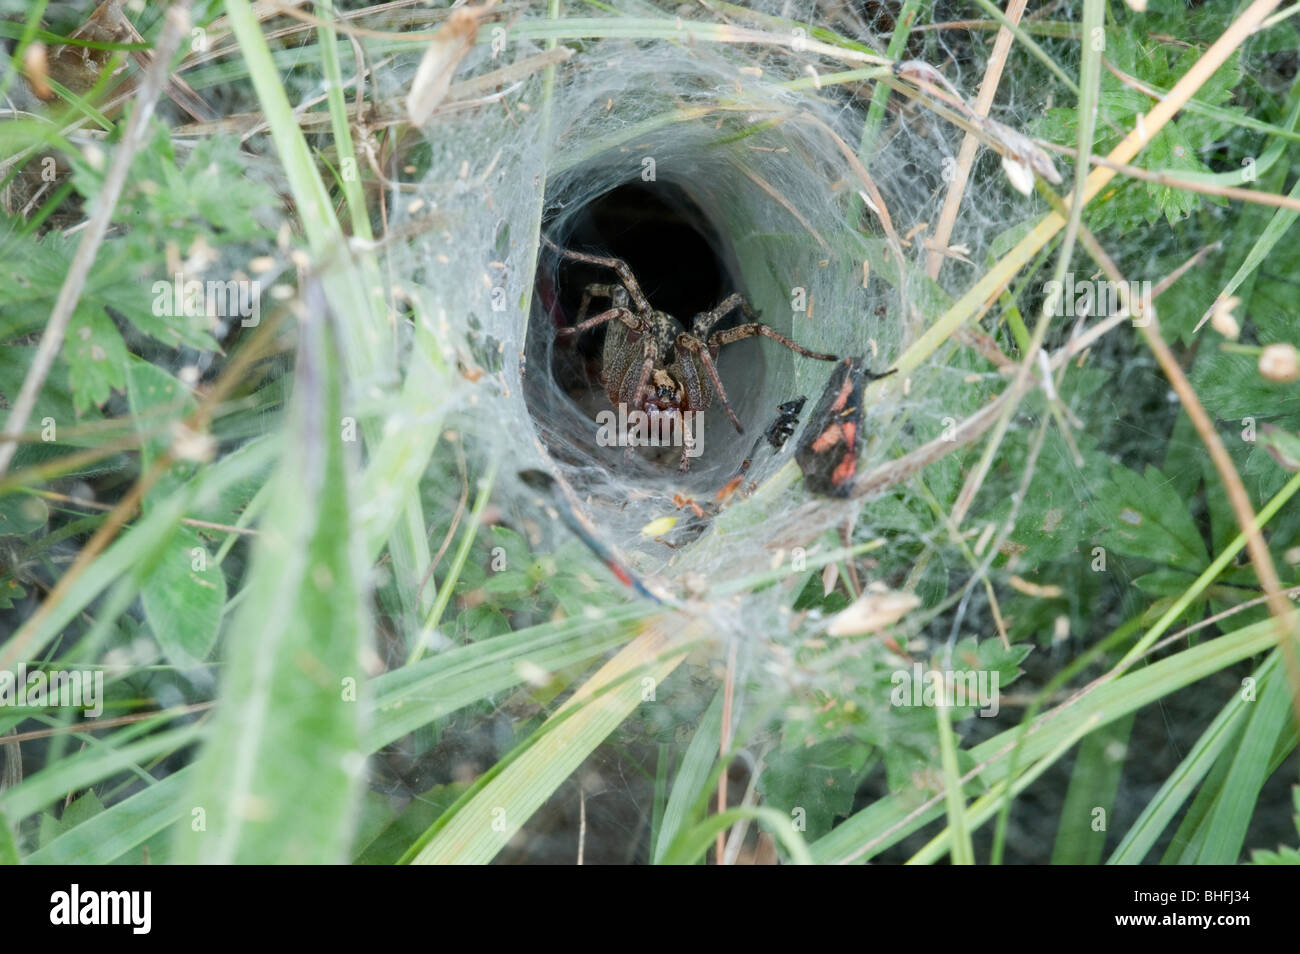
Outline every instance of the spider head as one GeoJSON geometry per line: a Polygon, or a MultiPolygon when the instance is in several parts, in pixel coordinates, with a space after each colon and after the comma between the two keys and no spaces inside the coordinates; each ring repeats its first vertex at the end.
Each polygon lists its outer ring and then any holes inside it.
{"type": "Polygon", "coordinates": [[[650,417],[651,423],[657,425],[662,417],[672,422],[680,419],[684,395],[684,387],[667,370],[657,369],[652,376],[643,409],[650,417]]]}

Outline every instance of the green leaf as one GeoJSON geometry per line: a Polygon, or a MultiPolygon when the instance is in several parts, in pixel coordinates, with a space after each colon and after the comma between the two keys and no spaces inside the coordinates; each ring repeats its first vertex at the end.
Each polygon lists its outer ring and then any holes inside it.
{"type": "MultiPolygon", "coordinates": [[[[1050,721],[1024,737],[1017,764],[1025,766],[1056,751],[1056,747],[1068,743],[1073,732],[1095,713],[1105,724],[1163,697],[1180,688],[1275,645],[1276,635],[1271,620],[1251,625],[1162,659],[1099,687],[1070,706],[1073,718],[1050,721]]],[[[814,857],[821,863],[841,862],[850,859],[867,860],[943,813],[942,804],[933,804],[918,812],[915,792],[905,791],[880,799],[854,815],[812,845],[814,857]]],[[[1020,729],[1004,731],[968,750],[981,767],[977,780],[991,785],[1005,780],[1020,729]]]]}
{"type": "MultiPolygon", "coordinates": [[[[164,369],[133,356],[127,364],[127,393],[136,429],[141,438],[141,467],[147,471],[172,442],[172,430],[175,423],[195,412],[197,403],[186,387],[164,369]]],[[[190,461],[176,461],[171,464],[167,473],[151,490],[146,503],[165,497],[193,476],[197,468],[190,461]]]]}
{"type": "Polygon", "coordinates": [[[0,668],[11,668],[24,658],[39,656],[46,646],[68,627],[88,605],[116,580],[153,560],[170,539],[179,521],[190,509],[192,500],[208,493],[217,494],[224,487],[244,479],[258,468],[278,446],[279,435],[270,435],[249,443],[247,453],[224,458],[207,466],[189,483],[157,504],[131,526],[87,568],[49,613],[29,620],[14,639],[0,644],[0,668]]]}
{"type": "MultiPolygon", "coordinates": [[[[551,672],[600,655],[623,640],[620,623],[631,611],[620,607],[619,614],[595,620],[584,617],[519,631],[487,642],[452,649],[419,663],[386,673],[374,680],[370,731],[366,732],[365,749],[370,754],[420,726],[524,682],[524,663],[551,672]]],[[[189,826],[198,823],[186,794],[192,782],[193,768],[187,767],[108,808],[105,812],[64,834],[25,859],[27,863],[70,864],[106,864],[138,848],[181,819],[189,826]]],[[[438,812],[400,845],[403,851],[413,836],[437,818],[438,812]]],[[[151,851],[156,859],[160,845],[151,851]]]]}
{"type": "Polygon", "coordinates": [[[457,615],[454,626],[457,641],[478,641],[510,632],[510,621],[497,607],[489,605],[480,605],[469,609],[457,615]]]}
{"type": "Polygon", "coordinates": [[[1275,852],[1261,849],[1253,851],[1250,863],[1256,865],[1300,865],[1300,850],[1287,847],[1281,847],[1275,852]]]}
{"type": "Polygon", "coordinates": [[[69,376],[78,412],[101,405],[109,399],[112,390],[125,388],[128,351],[120,333],[112,320],[101,307],[82,302],[75,310],[69,324],[63,348],[63,355],[69,366],[69,376]]]}
{"type": "Polygon", "coordinates": [[[652,849],[652,860],[657,864],[662,862],[670,845],[685,829],[696,823],[701,795],[717,756],[717,740],[721,731],[723,694],[719,689],[715,694],[690,742],[672,783],[672,787],[652,849]]]}
{"type": "Polygon", "coordinates": [[[660,684],[684,659],[690,646],[701,637],[701,626],[689,620],[670,636],[664,629],[649,628],[593,675],[562,708],[490,772],[480,778],[461,799],[412,845],[403,859],[416,864],[487,863],[497,854],[533,813],[618,725],[646,700],[643,687],[645,678],[660,684]]]}
{"type": "Polygon", "coordinates": [[[1202,348],[1190,375],[1193,386],[1207,409],[1219,418],[1227,420],[1231,441],[1238,440],[1247,428],[1246,419],[1255,422],[1265,419],[1290,430],[1300,429],[1300,390],[1291,385],[1267,381],[1257,373],[1257,359],[1244,354],[1224,352],[1214,348],[1202,348]]]}
{"type": "Polygon", "coordinates": [[[49,518],[49,510],[44,500],[34,495],[19,493],[0,498],[0,537],[9,536],[21,536],[32,533],[45,526],[49,518]]]}
{"type": "MultiPolygon", "coordinates": [[[[263,211],[277,207],[275,197],[268,188],[247,175],[246,162],[237,139],[229,136],[202,137],[195,145],[182,167],[177,164],[170,128],[156,120],[150,126],[149,143],[135,156],[130,175],[114,213],[114,222],[131,228],[126,240],[138,244],[141,253],[155,251],[167,240],[188,251],[195,240],[217,234],[230,243],[266,237],[271,232],[262,220],[263,211]]],[[[73,183],[87,199],[99,195],[105,168],[92,166],[82,155],[75,153],[68,156],[74,168],[73,183]]]]}
{"type": "MultiPolygon", "coordinates": [[[[97,435],[74,432],[75,424],[101,420],[103,416],[96,406],[78,410],[69,377],[69,365],[60,356],[55,362],[37,398],[27,429],[42,438],[41,442],[20,445],[13,469],[43,461],[69,451],[72,447],[98,446],[102,441],[97,435]]],[[[36,346],[0,345],[0,394],[15,395],[19,393],[36,351],[36,346]]],[[[45,310],[42,320],[49,317],[45,310]]]]}
{"type": "Polygon", "coordinates": [[[709,817],[693,828],[682,833],[670,847],[663,863],[677,865],[693,864],[703,857],[717,836],[738,822],[747,818],[759,821],[786,850],[795,864],[812,864],[813,860],[803,838],[781,813],[769,808],[742,806],[709,817]]]}
{"type": "MultiPolygon", "coordinates": [[[[197,533],[188,527],[178,526],[154,560],[136,569],[141,578],[141,596],[147,619],[168,659],[181,668],[204,662],[216,640],[227,595],[226,579],[197,533]]],[[[133,357],[128,366],[128,397],[141,441],[142,466],[147,470],[171,442],[171,423],[194,412],[196,403],[188,390],[165,370],[133,357]]],[[[177,460],[151,490],[146,505],[171,494],[194,474],[195,464],[177,460]]]]}
{"type": "Polygon", "coordinates": [[[195,741],[199,734],[199,726],[193,724],[151,733],[143,738],[133,738],[162,720],[156,717],[109,736],[75,758],[64,759],[49,765],[12,788],[0,792],[0,810],[14,819],[23,819],[71,792],[83,789],[125,770],[135,768],[141,763],[182,749],[195,741]]]}
{"type": "Polygon", "coordinates": [[[104,811],[104,806],[96,794],[91,790],[73,801],[63,809],[61,816],[57,819],[51,814],[42,815],[40,829],[40,845],[46,845],[59,836],[94,818],[104,811]]]}
{"type": "Polygon", "coordinates": [[[1121,466],[1112,469],[1110,485],[1099,501],[1108,528],[1099,536],[1102,544],[1120,553],[1191,571],[1200,571],[1208,561],[1206,547],[1183,501],[1170,486],[1168,479],[1155,466],[1148,466],[1142,477],[1121,466]]]}
{"type": "MultiPolygon", "coordinates": [[[[1220,105],[1231,98],[1242,74],[1235,52],[1197,91],[1188,108],[1151,137],[1137,163],[1154,171],[1211,173],[1200,157],[1200,144],[1215,141],[1242,110],[1220,105]]],[[[1208,200],[1202,195],[1154,183],[1122,179],[1090,205],[1086,213],[1089,226],[1096,231],[1112,227],[1121,232],[1156,223],[1163,216],[1173,224],[1208,200]]],[[[1171,64],[1167,47],[1150,39],[1144,31],[1141,35],[1125,30],[1107,30],[1105,59],[1116,68],[1162,90],[1171,88],[1201,53],[1193,48],[1171,64]]],[[[1127,85],[1110,71],[1103,71],[1098,101],[1096,153],[1106,154],[1151,106],[1151,99],[1127,85]]],[[[1075,107],[1048,109],[1037,132],[1061,144],[1075,145],[1079,115],[1075,107]]],[[[1223,200],[1209,199],[1219,205],[1223,200]]]]}
{"type": "Polygon", "coordinates": [[[1134,579],[1132,584],[1146,594],[1157,597],[1177,597],[1184,593],[1194,582],[1196,578],[1194,574],[1180,570],[1166,569],[1144,574],[1134,579]]]}
{"type": "Polygon", "coordinates": [[[505,570],[487,577],[481,588],[484,593],[502,595],[519,595],[526,594],[531,591],[533,582],[529,575],[522,570],[505,570]]]}
{"type": "Polygon", "coordinates": [[[830,832],[836,819],[851,812],[863,762],[868,751],[867,747],[837,740],[820,743],[809,747],[798,746],[786,751],[770,752],[759,786],[765,797],[766,803],[781,810],[790,825],[799,823],[807,827],[799,828],[809,840],[830,832]],[[844,761],[845,748],[857,749],[856,765],[844,761]]]}
{"type": "Polygon", "coordinates": [[[193,666],[206,660],[216,640],[227,595],[227,587],[224,575],[197,533],[187,526],[175,530],[142,584],[141,597],[146,616],[157,640],[169,659],[180,668],[193,666]]]}
{"type": "MultiPolygon", "coordinates": [[[[1039,583],[1057,582],[1051,578],[1037,578],[1034,571],[1048,572],[1048,563],[1064,560],[1075,564],[1082,543],[1096,532],[1099,515],[1091,502],[1102,494],[1110,464],[1105,456],[1095,450],[1096,439],[1085,431],[1076,435],[1084,461],[1083,468],[1075,467],[1071,451],[1058,429],[1052,429],[1047,436],[1036,466],[1029,491],[1019,505],[1009,543],[1016,548],[1018,572],[1039,583]]],[[[1067,403],[1082,407],[1106,386],[1104,378],[1088,369],[1072,372],[1061,395],[1067,403]]],[[[1012,439],[1002,451],[999,464],[1017,473],[1028,465],[1028,441],[1012,439]]],[[[994,503],[988,518],[998,524],[1012,514],[1012,501],[1005,498],[994,503]]]]}
{"type": "MultiPolygon", "coordinates": [[[[373,837],[362,842],[354,860],[356,864],[391,865],[396,863],[408,846],[463,794],[467,783],[451,783],[436,787],[413,798],[401,812],[394,815],[373,837]]],[[[368,793],[368,801],[377,801],[381,807],[388,807],[389,799],[376,793],[368,793]]]]}

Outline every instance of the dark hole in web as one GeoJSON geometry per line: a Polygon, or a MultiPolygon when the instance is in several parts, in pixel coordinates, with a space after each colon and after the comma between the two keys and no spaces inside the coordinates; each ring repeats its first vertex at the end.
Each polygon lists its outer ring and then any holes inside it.
{"type": "MultiPolygon", "coordinates": [[[[669,182],[646,184],[636,183],[619,186],[596,198],[563,220],[559,234],[547,233],[564,248],[623,259],[628,264],[652,306],[676,317],[687,330],[694,314],[712,308],[732,287],[720,254],[720,239],[702,210],[681,188],[669,182]]],[[[592,283],[617,283],[617,277],[610,269],[567,260],[555,261],[551,255],[558,307],[553,315],[563,326],[574,323],[585,287],[592,283]]],[[[598,359],[606,330],[599,327],[582,335],[577,348],[585,356],[598,359]]],[[[589,309],[588,318],[597,314],[606,303],[600,299],[589,309]]],[[[564,362],[559,360],[553,370],[560,375],[564,362]]],[[[558,380],[561,386],[575,383],[558,380]]]]}
{"type": "MultiPolygon", "coordinates": [[[[568,197],[582,193],[581,179],[571,175],[549,187],[542,232],[562,248],[625,260],[652,307],[675,316],[683,330],[689,330],[693,316],[716,306],[727,294],[745,290],[732,263],[729,246],[704,211],[683,186],[668,181],[624,183],[585,201],[568,197]]],[[[525,383],[533,391],[529,402],[551,454],[574,463],[590,453],[613,470],[663,476],[675,475],[680,451],[647,452],[634,460],[628,455],[612,455],[589,447],[596,428],[590,419],[612,406],[600,381],[605,327],[594,328],[576,339],[556,339],[557,329],[575,324],[587,285],[619,283],[613,269],[565,259],[543,244],[538,267],[528,351],[530,368],[545,368],[546,383],[533,371],[525,383]],[[564,396],[584,420],[577,427],[564,423],[554,400],[557,394],[564,396]],[[536,391],[548,385],[550,393],[542,397],[536,391]]],[[[735,440],[715,401],[710,420],[711,454],[692,463],[692,478],[722,461],[722,453],[735,440]]],[[[729,347],[719,361],[720,374],[748,353],[752,366],[753,352],[745,344],[729,347]]],[[[585,317],[594,317],[610,306],[604,298],[593,300],[585,317]]],[[[742,318],[738,310],[714,328],[731,327],[742,318]]],[[[750,366],[748,376],[758,375],[759,368],[750,366]]],[[[735,405],[746,389],[739,387],[735,405]]]]}

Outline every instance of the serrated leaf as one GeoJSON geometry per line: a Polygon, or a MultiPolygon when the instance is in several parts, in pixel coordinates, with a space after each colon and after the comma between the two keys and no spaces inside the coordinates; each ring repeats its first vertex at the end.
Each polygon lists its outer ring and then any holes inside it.
{"type": "Polygon", "coordinates": [[[803,833],[806,838],[816,838],[830,831],[836,818],[848,814],[852,808],[857,785],[857,772],[843,761],[843,742],[829,741],[809,747],[798,746],[790,750],[770,753],[759,786],[768,804],[779,809],[794,822],[802,821],[806,828],[803,833]]]}
{"type": "MultiPolygon", "coordinates": [[[[131,239],[148,241],[150,248],[169,238],[185,250],[197,237],[218,234],[226,241],[244,241],[269,234],[256,213],[276,207],[276,199],[268,188],[248,176],[238,140],[231,137],[204,137],[190,150],[183,166],[177,165],[170,128],[156,120],[151,124],[149,144],[136,155],[128,180],[114,213],[114,221],[132,229],[131,239]]],[[[81,155],[74,153],[69,157],[74,169],[73,181],[79,191],[88,198],[99,194],[105,170],[91,166],[81,155]]]]}
{"type": "Polygon", "coordinates": [[[97,816],[104,811],[104,806],[94,791],[89,791],[69,804],[63,811],[61,817],[57,818],[50,814],[42,814],[39,829],[39,843],[43,848],[56,838],[97,816]]]}
{"type": "Polygon", "coordinates": [[[1257,849],[1252,852],[1250,864],[1257,865],[1300,865],[1300,850],[1287,847],[1280,847],[1276,852],[1267,850],[1257,849]]]}
{"type": "Polygon", "coordinates": [[[1205,545],[1182,499],[1176,494],[1163,474],[1152,465],[1141,476],[1121,466],[1112,469],[1110,486],[1098,501],[1108,525],[1099,538],[1103,545],[1120,553],[1183,569],[1199,571],[1209,561],[1205,545]]]}

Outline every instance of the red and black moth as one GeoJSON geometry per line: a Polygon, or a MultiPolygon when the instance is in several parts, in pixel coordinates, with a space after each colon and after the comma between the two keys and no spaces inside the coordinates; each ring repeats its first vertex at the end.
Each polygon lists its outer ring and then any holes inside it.
{"type": "Polygon", "coordinates": [[[862,438],[863,396],[865,383],[894,374],[894,369],[878,375],[868,370],[862,358],[849,357],[841,360],[833,373],[801,437],[795,455],[804,477],[805,484],[812,493],[835,497],[849,497],[856,473],[862,438]]]}

